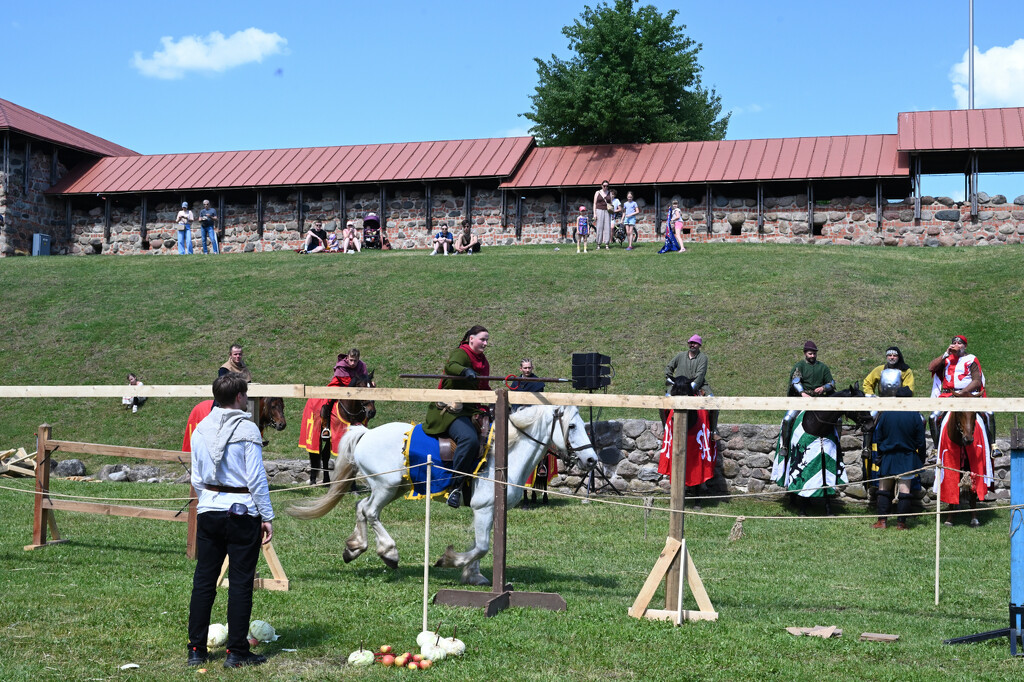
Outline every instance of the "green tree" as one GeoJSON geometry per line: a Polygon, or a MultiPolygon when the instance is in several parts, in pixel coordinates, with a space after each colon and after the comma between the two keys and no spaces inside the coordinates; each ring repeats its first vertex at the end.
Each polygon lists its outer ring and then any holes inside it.
{"type": "Polygon", "coordinates": [[[562,30],[574,55],[568,62],[552,55],[549,62],[536,58],[539,79],[531,112],[520,114],[536,124],[529,129],[541,146],[582,144],[637,143],[724,139],[730,115],[721,116],[720,97],[712,90],[702,89],[698,56],[702,46],[683,34],[684,25],[674,23],[678,12],[671,10],[663,15],[650,4],[635,9],[636,0],[615,0],[614,7],[603,2],[594,9],[586,5],[579,19],[562,30]]]}

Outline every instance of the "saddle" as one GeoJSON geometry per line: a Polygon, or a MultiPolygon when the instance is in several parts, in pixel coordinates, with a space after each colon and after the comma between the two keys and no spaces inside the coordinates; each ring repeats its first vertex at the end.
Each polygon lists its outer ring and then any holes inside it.
{"type": "MultiPolygon", "coordinates": [[[[490,428],[490,417],[482,414],[473,417],[474,424],[477,428],[480,439],[480,457],[486,456],[487,438],[490,428]]],[[[439,454],[441,462],[450,465],[453,461],[455,446],[454,440],[445,436],[438,436],[439,454]]]]}

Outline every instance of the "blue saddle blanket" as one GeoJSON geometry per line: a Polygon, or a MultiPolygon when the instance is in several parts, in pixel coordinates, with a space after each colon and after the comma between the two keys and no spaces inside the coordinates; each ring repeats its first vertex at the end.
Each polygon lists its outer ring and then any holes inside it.
{"type": "MultiPolygon", "coordinates": [[[[438,438],[425,434],[421,425],[416,425],[406,434],[403,449],[407,469],[405,476],[413,485],[412,490],[406,495],[406,499],[421,499],[426,493],[427,466],[421,466],[428,461],[428,456],[432,458],[430,496],[433,498],[444,494],[450,483],[453,474],[440,459],[438,438]]],[[[482,457],[473,470],[474,475],[479,471],[485,461],[482,457]]],[[[493,427],[488,439],[486,452],[489,451],[493,434],[493,427]]]]}

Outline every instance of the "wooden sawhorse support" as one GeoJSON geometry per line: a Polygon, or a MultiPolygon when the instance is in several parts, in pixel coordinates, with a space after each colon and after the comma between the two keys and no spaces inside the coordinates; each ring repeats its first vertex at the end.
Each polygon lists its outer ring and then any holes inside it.
{"type": "Polygon", "coordinates": [[[678,626],[685,621],[708,620],[715,621],[719,617],[708,596],[696,567],[687,549],[683,531],[683,509],[685,501],[685,481],[688,414],[682,410],[674,410],[672,417],[671,491],[670,498],[671,513],[669,531],[665,546],[634,603],[628,612],[631,617],[673,621],[678,626]],[[666,609],[650,609],[646,608],[663,578],[666,584],[665,597],[666,609]],[[683,609],[684,582],[688,584],[697,604],[697,611],[683,609]]]}
{"type": "MultiPolygon", "coordinates": [[[[271,541],[261,547],[262,554],[268,565],[271,572],[272,578],[261,578],[258,574],[254,581],[254,589],[264,589],[272,591],[289,591],[289,581],[271,541]]],[[[229,560],[226,555],[217,582],[217,587],[228,586],[229,582],[226,576],[229,560]]]]}

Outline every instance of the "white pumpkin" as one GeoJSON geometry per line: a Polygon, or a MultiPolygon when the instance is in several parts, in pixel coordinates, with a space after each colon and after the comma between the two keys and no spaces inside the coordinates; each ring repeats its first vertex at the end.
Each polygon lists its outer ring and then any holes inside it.
{"type": "Polygon", "coordinates": [[[464,654],[466,648],[465,644],[462,640],[452,637],[448,638],[441,638],[438,643],[442,648],[444,648],[449,656],[460,656],[464,654]]]}
{"type": "Polygon", "coordinates": [[[375,659],[373,652],[360,648],[349,655],[347,660],[349,664],[355,667],[364,667],[372,665],[375,659]]]}
{"type": "Polygon", "coordinates": [[[429,642],[426,644],[421,646],[420,652],[423,657],[432,661],[435,662],[442,660],[447,657],[447,650],[443,647],[433,642],[429,642]]]}
{"type": "Polygon", "coordinates": [[[422,647],[429,643],[430,644],[434,644],[438,637],[438,633],[433,631],[421,631],[418,635],[416,639],[417,646],[422,647]]]}

